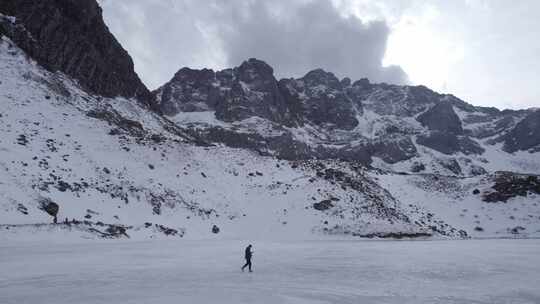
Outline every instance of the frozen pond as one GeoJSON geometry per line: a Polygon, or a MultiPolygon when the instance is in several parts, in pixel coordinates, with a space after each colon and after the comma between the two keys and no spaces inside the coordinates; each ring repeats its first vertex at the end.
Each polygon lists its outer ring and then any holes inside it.
{"type": "Polygon", "coordinates": [[[19,243],[4,243],[0,245],[0,303],[153,303],[413,303],[540,303],[540,240],[526,240],[411,241],[314,241],[254,242],[254,273],[242,273],[240,269],[246,242],[226,240],[188,241],[91,241],[73,244],[19,243]]]}

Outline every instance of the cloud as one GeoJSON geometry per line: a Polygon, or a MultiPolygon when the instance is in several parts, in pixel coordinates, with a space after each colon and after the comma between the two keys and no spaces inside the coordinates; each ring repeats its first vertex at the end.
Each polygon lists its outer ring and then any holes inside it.
{"type": "Polygon", "coordinates": [[[98,0],[102,7],[105,21],[111,31],[132,57],[135,64],[135,68],[143,82],[153,90],[170,79],[177,70],[184,66],[188,66],[196,68],[211,67],[224,67],[224,58],[217,40],[213,37],[209,37],[201,23],[209,23],[211,19],[201,2],[185,0],[181,1],[169,0],[98,0]]]}
{"type": "Polygon", "coordinates": [[[385,53],[389,29],[384,21],[375,21],[367,23],[352,15],[342,15],[330,0],[276,0],[272,1],[254,0],[212,0],[206,1],[184,0],[180,1],[164,0],[100,0],[106,21],[112,31],[134,58],[136,69],[145,83],[153,89],[169,80],[174,72],[184,66],[198,68],[207,67],[217,69],[236,66],[248,58],[256,57],[272,65],[278,77],[298,77],[315,68],[322,68],[342,77],[360,78],[367,77],[376,82],[407,83],[407,74],[398,66],[383,67],[382,62],[385,53]]]}
{"type": "Polygon", "coordinates": [[[355,79],[366,77],[378,82],[403,83],[407,82],[407,76],[399,66],[383,67],[382,62],[385,53],[389,29],[385,23],[381,21],[366,23],[354,16],[342,16],[329,0],[291,4],[290,1],[251,1],[240,10],[233,10],[229,7],[222,8],[222,12],[229,11],[231,20],[218,32],[228,63],[235,65],[250,57],[256,57],[266,61],[272,65],[279,76],[283,77],[300,76],[315,68],[322,68],[343,77],[347,76],[355,79]]]}

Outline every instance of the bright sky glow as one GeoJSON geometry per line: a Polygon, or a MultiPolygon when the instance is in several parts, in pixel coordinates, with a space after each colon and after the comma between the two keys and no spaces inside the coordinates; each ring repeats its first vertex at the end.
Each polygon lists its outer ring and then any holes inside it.
{"type": "Polygon", "coordinates": [[[440,12],[435,8],[428,5],[421,14],[417,16],[403,15],[395,25],[392,25],[392,31],[389,37],[386,54],[383,63],[386,65],[398,65],[402,67],[408,75],[413,84],[422,84],[439,91],[447,91],[447,83],[450,71],[452,66],[464,58],[464,46],[458,41],[450,40],[444,35],[433,30],[432,23],[439,19],[440,12]]]}

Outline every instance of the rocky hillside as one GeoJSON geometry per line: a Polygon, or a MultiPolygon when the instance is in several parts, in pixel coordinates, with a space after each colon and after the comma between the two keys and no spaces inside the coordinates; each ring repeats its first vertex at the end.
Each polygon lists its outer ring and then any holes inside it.
{"type": "Polygon", "coordinates": [[[424,88],[371,83],[366,79],[355,81],[337,79],[332,73],[315,69],[299,79],[276,80],[270,65],[252,58],[238,67],[221,71],[182,69],[168,82],[151,95],[133,71],[132,61],[103,23],[100,9],[94,0],[56,0],[52,1],[5,1],[0,4],[0,101],[4,107],[0,115],[0,239],[43,238],[152,238],[156,237],[195,238],[310,238],[328,236],[381,237],[447,237],[536,236],[540,233],[539,176],[538,110],[500,111],[496,109],[475,107],[449,95],[442,95],[424,88]]]}
{"type": "MultiPolygon", "coordinates": [[[[540,144],[539,111],[529,110],[515,111],[473,106],[451,95],[439,94],[423,86],[401,86],[385,84],[372,84],[366,78],[353,82],[347,78],[340,80],[331,73],[317,68],[298,79],[275,79],[272,68],[261,60],[249,59],[238,67],[221,71],[182,69],[177,72],[173,79],[154,92],[164,114],[189,131],[211,142],[220,142],[232,147],[249,148],[264,154],[291,160],[304,159],[339,159],[359,162],[377,167],[410,172],[426,172],[462,176],[477,175],[500,169],[513,170],[517,168],[503,165],[518,159],[530,160],[534,170],[538,170],[537,154],[540,144]]],[[[518,170],[530,168],[529,164],[523,164],[518,170]]]]}

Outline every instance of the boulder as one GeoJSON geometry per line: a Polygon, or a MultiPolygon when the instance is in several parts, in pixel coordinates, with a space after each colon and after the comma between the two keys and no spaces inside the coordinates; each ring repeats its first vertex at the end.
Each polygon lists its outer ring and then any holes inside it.
{"type": "Polygon", "coordinates": [[[420,162],[414,162],[411,167],[411,171],[415,173],[421,172],[425,170],[426,168],[424,164],[420,162]]]}
{"type": "Polygon", "coordinates": [[[317,210],[322,211],[327,210],[333,207],[334,205],[332,202],[332,200],[324,200],[313,204],[313,208],[317,210]]]}
{"type": "Polygon", "coordinates": [[[59,211],[59,205],[48,198],[40,198],[38,202],[39,206],[39,208],[54,218],[54,223],[58,222],[57,221],[57,215],[59,211]]]}

